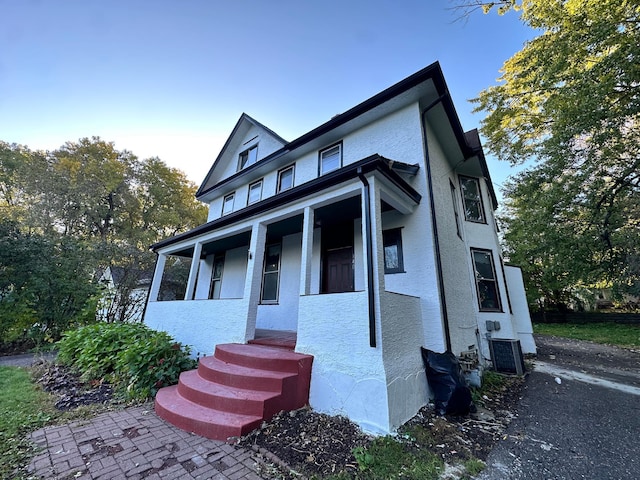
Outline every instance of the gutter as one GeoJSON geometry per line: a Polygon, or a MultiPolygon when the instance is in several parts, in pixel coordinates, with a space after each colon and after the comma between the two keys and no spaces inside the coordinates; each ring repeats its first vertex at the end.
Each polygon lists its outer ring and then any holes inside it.
{"type": "Polygon", "coordinates": [[[371,215],[370,200],[370,185],[364,175],[362,167],[358,167],[357,174],[364,187],[364,204],[363,220],[365,223],[365,237],[367,254],[366,257],[367,272],[368,294],[369,326],[369,334],[370,346],[376,348],[376,342],[375,313],[374,280],[373,273],[374,273],[373,264],[371,215]]]}

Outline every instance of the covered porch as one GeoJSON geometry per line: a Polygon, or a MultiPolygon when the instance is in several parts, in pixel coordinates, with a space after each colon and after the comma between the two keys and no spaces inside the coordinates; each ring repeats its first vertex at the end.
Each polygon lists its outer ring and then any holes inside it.
{"type": "Polygon", "coordinates": [[[386,432],[411,416],[426,400],[427,389],[419,352],[425,335],[420,297],[385,291],[385,267],[397,260],[393,255],[395,245],[386,245],[383,235],[388,217],[395,228],[401,218],[411,216],[421,197],[389,167],[386,159],[376,157],[353,167],[349,176],[342,171],[300,186],[259,203],[280,201],[272,208],[261,210],[249,207],[205,225],[194,232],[156,246],[158,260],[144,320],[151,327],[167,331],[180,341],[193,346],[193,353],[202,356],[211,355],[216,345],[258,343],[274,336],[285,337],[295,351],[314,356],[309,402],[318,411],[346,414],[369,431],[386,432]],[[171,289],[175,278],[182,278],[184,287],[171,289]],[[183,274],[170,273],[176,263],[183,274]]]}

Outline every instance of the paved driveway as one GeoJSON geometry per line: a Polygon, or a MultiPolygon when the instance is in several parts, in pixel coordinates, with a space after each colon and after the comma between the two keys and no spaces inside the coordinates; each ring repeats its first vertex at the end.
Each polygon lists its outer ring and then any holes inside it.
{"type": "Polygon", "coordinates": [[[618,348],[551,337],[535,336],[539,351],[536,370],[530,374],[516,418],[505,432],[505,437],[489,456],[487,469],[476,478],[479,480],[532,479],[590,479],[605,480],[640,479],[640,353],[618,348]]]}

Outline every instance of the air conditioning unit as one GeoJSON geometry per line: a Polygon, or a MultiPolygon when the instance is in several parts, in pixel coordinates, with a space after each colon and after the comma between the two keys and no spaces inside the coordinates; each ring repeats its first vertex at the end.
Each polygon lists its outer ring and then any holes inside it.
{"type": "Polygon", "coordinates": [[[503,339],[489,339],[491,357],[494,367],[497,372],[523,375],[525,371],[524,359],[522,352],[521,345],[519,340],[503,339]]]}

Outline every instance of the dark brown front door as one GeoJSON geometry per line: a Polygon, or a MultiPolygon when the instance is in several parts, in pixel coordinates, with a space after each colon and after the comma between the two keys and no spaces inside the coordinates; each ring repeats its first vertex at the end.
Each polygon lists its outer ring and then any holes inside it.
{"type": "Polygon", "coordinates": [[[325,254],[324,271],[324,280],[323,291],[326,293],[333,293],[354,291],[353,247],[343,247],[328,250],[325,254]]]}

